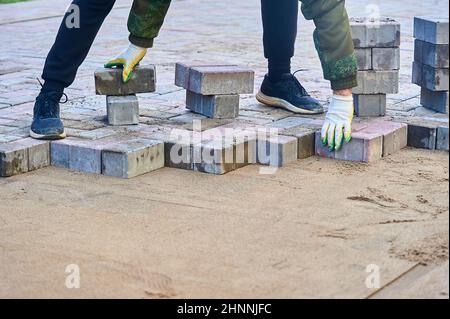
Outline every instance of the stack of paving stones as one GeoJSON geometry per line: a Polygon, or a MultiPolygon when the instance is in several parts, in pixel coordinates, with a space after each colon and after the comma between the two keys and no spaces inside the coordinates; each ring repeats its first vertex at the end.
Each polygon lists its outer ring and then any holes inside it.
{"type": "Polygon", "coordinates": [[[176,63],[175,85],[186,89],[186,104],[187,108],[194,112],[205,116],[209,118],[220,119],[232,119],[238,117],[239,113],[239,104],[240,98],[239,94],[252,94],[254,89],[254,72],[250,69],[234,65],[230,65],[207,63],[176,63]]]}
{"type": "Polygon", "coordinates": [[[414,28],[415,46],[413,67],[412,82],[421,87],[421,105],[426,108],[442,113],[448,114],[449,100],[449,20],[447,18],[414,17],[414,28]]]}
{"type": "Polygon", "coordinates": [[[141,93],[148,93],[155,92],[156,86],[156,70],[154,66],[137,66],[134,71],[131,78],[127,83],[123,83],[122,78],[122,69],[100,69],[95,72],[95,86],[97,95],[106,95],[107,117],[109,125],[117,126],[122,125],[137,125],[139,122],[139,104],[136,94],[141,93]]]}
{"type": "Polygon", "coordinates": [[[379,20],[373,20],[365,18],[352,18],[350,22],[354,46],[358,64],[358,87],[354,88],[355,111],[357,116],[362,117],[371,117],[384,116],[386,112],[387,94],[398,94],[399,82],[400,54],[400,24],[394,20],[387,18],[379,20]]]}

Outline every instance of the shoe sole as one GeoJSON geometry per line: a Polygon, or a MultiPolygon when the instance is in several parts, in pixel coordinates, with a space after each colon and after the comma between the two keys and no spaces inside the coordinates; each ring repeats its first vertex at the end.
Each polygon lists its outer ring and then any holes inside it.
{"type": "Polygon", "coordinates": [[[293,105],[285,100],[268,96],[259,91],[257,95],[256,94],[256,99],[261,103],[267,106],[274,107],[282,108],[294,113],[299,114],[321,114],[324,112],[322,111],[313,111],[300,108],[293,105]]]}
{"type": "Polygon", "coordinates": [[[66,138],[66,135],[67,137],[65,130],[63,133],[56,135],[43,135],[35,133],[31,130],[30,131],[30,136],[35,139],[42,140],[57,140],[66,138]]]}

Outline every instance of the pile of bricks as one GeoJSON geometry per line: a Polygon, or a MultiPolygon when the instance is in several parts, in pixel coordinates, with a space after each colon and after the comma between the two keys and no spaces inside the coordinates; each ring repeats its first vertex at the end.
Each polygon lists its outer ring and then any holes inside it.
{"type": "Polygon", "coordinates": [[[379,20],[353,18],[350,21],[351,29],[358,65],[358,87],[354,88],[355,111],[357,116],[362,117],[369,117],[384,116],[386,112],[387,94],[398,94],[399,82],[400,54],[400,23],[388,18],[379,20]]]}
{"type": "Polygon", "coordinates": [[[156,70],[154,66],[135,67],[135,69],[131,78],[127,83],[123,83],[122,78],[122,69],[100,69],[95,72],[95,86],[97,95],[106,95],[107,117],[109,125],[115,126],[126,125],[137,125],[139,122],[139,104],[136,94],[141,93],[150,93],[155,91],[156,85],[156,70]]]}
{"type": "Polygon", "coordinates": [[[194,112],[210,118],[221,119],[227,119],[236,118],[239,114],[239,102],[240,98],[239,94],[249,94],[253,93],[254,87],[254,73],[252,70],[234,65],[224,65],[209,63],[176,63],[175,85],[186,89],[186,104],[187,108],[194,112]]]}
{"type": "Polygon", "coordinates": [[[442,113],[448,113],[449,101],[449,22],[448,18],[443,19],[439,18],[419,17],[414,17],[414,28],[415,46],[413,67],[412,82],[421,87],[421,105],[429,109],[442,113]]]}

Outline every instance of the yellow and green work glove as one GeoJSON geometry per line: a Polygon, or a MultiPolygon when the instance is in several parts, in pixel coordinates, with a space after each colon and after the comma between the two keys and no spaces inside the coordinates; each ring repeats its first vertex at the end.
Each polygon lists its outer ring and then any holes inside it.
{"type": "Polygon", "coordinates": [[[122,79],[124,83],[128,82],[133,74],[133,70],[145,56],[147,52],[147,48],[138,47],[130,43],[127,49],[114,58],[108,61],[104,66],[106,68],[121,67],[123,68],[122,75],[122,79]]]}
{"type": "Polygon", "coordinates": [[[328,147],[330,151],[341,149],[344,143],[350,142],[351,138],[354,109],[353,96],[343,96],[334,94],[331,101],[321,132],[322,144],[328,147]]]}

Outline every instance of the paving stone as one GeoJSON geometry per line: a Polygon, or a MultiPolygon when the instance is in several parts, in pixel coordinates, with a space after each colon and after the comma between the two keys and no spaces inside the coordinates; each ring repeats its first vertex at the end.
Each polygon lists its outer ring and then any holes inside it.
{"type": "Polygon", "coordinates": [[[422,87],[424,86],[423,79],[423,65],[420,63],[416,61],[414,61],[412,65],[412,83],[419,85],[418,86],[422,87]]]}
{"type": "Polygon", "coordinates": [[[195,93],[205,95],[243,94],[252,94],[254,89],[254,71],[250,70],[251,69],[235,66],[217,66],[213,67],[194,67],[190,69],[189,84],[189,90],[195,93]]]}
{"type": "MultiPolygon", "coordinates": [[[[228,63],[228,65],[224,63],[216,62],[205,62],[194,61],[190,62],[185,62],[181,63],[181,62],[176,63],[175,70],[175,85],[179,87],[181,87],[187,90],[189,89],[189,73],[191,68],[196,67],[203,67],[226,66],[230,66],[228,63]]],[[[233,65],[231,66],[236,66],[237,65],[233,65]]]]}
{"type": "Polygon", "coordinates": [[[123,178],[131,178],[151,172],[160,168],[164,167],[164,143],[159,141],[139,139],[121,143],[107,147],[102,152],[102,172],[104,175],[123,178]]]}
{"type": "Polygon", "coordinates": [[[437,125],[432,123],[428,123],[424,122],[424,123],[417,124],[409,123],[408,126],[408,146],[419,148],[434,150],[436,147],[437,129],[437,125]]]}
{"type": "Polygon", "coordinates": [[[358,86],[352,90],[354,94],[378,94],[382,93],[387,94],[394,94],[398,93],[399,83],[399,72],[395,70],[389,71],[358,71],[357,76],[358,82],[358,86]]]}
{"type": "Polygon", "coordinates": [[[438,126],[437,132],[436,149],[438,150],[442,150],[449,151],[449,127],[440,126],[439,128],[438,126]]]}
{"type": "Polygon", "coordinates": [[[42,141],[26,138],[7,143],[0,144],[0,176],[7,177],[39,169],[50,165],[50,149],[48,141],[42,141]]]}
{"type": "Polygon", "coordinates": [[[4,134],[0,135],[0,144],[2,143],[6,143],[18,140],[23,138],[24,137],[13,135],[2,135],[4,134]]]}
{"type": "Polygon", "coordinates": [[[137,125],[139,122],[139,103],[136,95],[129,95],[125,96],[106,96],[107,111],[108,123],[115,126],[126,125],[137,125]]]}
{"type": "Polygon", "coordinates": [[[400,70],[400,48],[372,48],[372,69],[377,71],[390,70],[400,70]]]}
{"type": "Polygon", "coordinates": [[[149,66],[140,66],[136,67],[131,78],[128,83],[123,83],[122,78],[122,71],[120,68],[116,69],[100,69],[95,72],[95,79],[96,95],[103,95],[120,96],[141,93],[155,92],[156,88],[156,70],[155,66],[151,65],[149,66]]]}
{"type": "Polygon", "coordinates": [[[358,95],[354,95],[354,100],[355,112],[358,117],[374,117],[385,116],[386,112],[387,99],[386,94],[362,94],[358,95]]]}
{"type": "MultiPolygon", "coordinates": [[[[192,132],[183,130],[173,130],[170,135],[170,136],[165,142],[165,166],[168,167],[189,170],[194,170],[193,149],[195,143],[194,140],[194,136],[192,132]]],[[[196,142],[201,143],[200,139],[197,139],[196,142]]]]}
{"type": "Polygon", "coordinates": [[[238,94],[230,95],[211,95],[213,96],[202,95],[186,90],[186,104],[187,108],[195,112],[211,118],[223,119],[227,119],[236,118],[239,114],[239,104],[240,98],[238,94]]]}
{"type": "Polygon", "coordinates": [[[358,70],[372,70],[372,49],[370,48],[357,48],[355,49],[355,53],[357,60],[358,66],[358,70]]]}
{"type": "Polygon", "coordinates": [[[365,18],[352,18],[350,21],[352,35],[355,48],[388,47],[400,47],[400,24],[394,20],[389,18],[380,19],[379,21],[372,20],[365,18]]]}
{"type": "Polygon", "coordinates": [[[407,131],[408,127],[407,124],[397,122],[389,121],[382,119],[377,119],[369,122],[367,126],[364,131],[369,133],[380,134],[383,136],[383,157],[394,154],[407,146],[407,139],[408,135],[407,131]]]}
{"type": "Polygon", "coordinates": [[[414,60],[413,64],[413,68],[412,83],[413,83],[432,91],[449,91],[449,69],[437,69],[427,65],[422,64],[414,60]]]}
{"type": "Polygon", "coordinates": [[[422,64],[428,65],[435,68],[449,68],[449,44],[434,44],[416,39],[415,41],[414,56],[414,60],[422,64]]]}
{"type": "Polygon", "coordinates": [[[449,44],[449,21],[448,17],[443,18],[435,17],[423,17],[414,17],[414,38],[427,42],[435,44],[449,44]]]}
{"type": "Polygon", "coordinates": [[[257,162],[262,165],[267,165],[275,167],[282,167],[298,159],[298,140],[296,137],[279,135],[275,136],[260,136],[259,134],[257,145],[257,162]]]}
{"type": "Polygon", "coordinates": [[[363,129],[358,130],[355,128],[352,134],[352,139],[349,143],[344,145],[339,151],[329,151],[328,147],[324,146],[321,141],[321,132],[316,132],[316,142],[315,140],[316,153],[318,156],[340,160],[369,163],[381,159],[383,152],[383,138],[382,134],[365,131],[366,127],[361,128],[363,129]]]}
{"type": "Polygon", "coordinates": [[[0,144],[0,177],[8,177],[28,172],[28,152],[26,148],[19,144],[12,142],[14,143],[6,143],[0,144]]]}
{"type": "Polygon", "coordinates": [[[108,140],[102,140],[90,141],[74,138],[66,138],[65,140],[55,141],[51,142],[51,162],[52,166],[62,167],[77,171],[88,173],[101,174],[102,170],[101,155],[102,149],[112,144],[116,144],[116,141],[108,140]]]}
{"type": "Polygon", "coordinates": [[[449,108],[449,91],[432,91],[425,88],[421,88],[421,105],[428,109],[430,109],[442,113],[448,114],[449,108]]]}
{"type": "Polygon", "coordinates": [[[193,150],[194,164],[194,171],[212,174],[221,175],[227,173],[236,169],[235,160],[235,146],[233,142],[225,139],[219,139],[217,140],[202,142],[199,144],[194,146],[193,150]]]}
{"type": "Polygon", "coordinates": [[[298,128],[285,129],[281,131],[282,136],[283,135],[296,137],[298,141],[298,159],[305,159],[315,155],[315,134],[316,130],[306,128],[302,127],[296,127],[298,128]]]}

